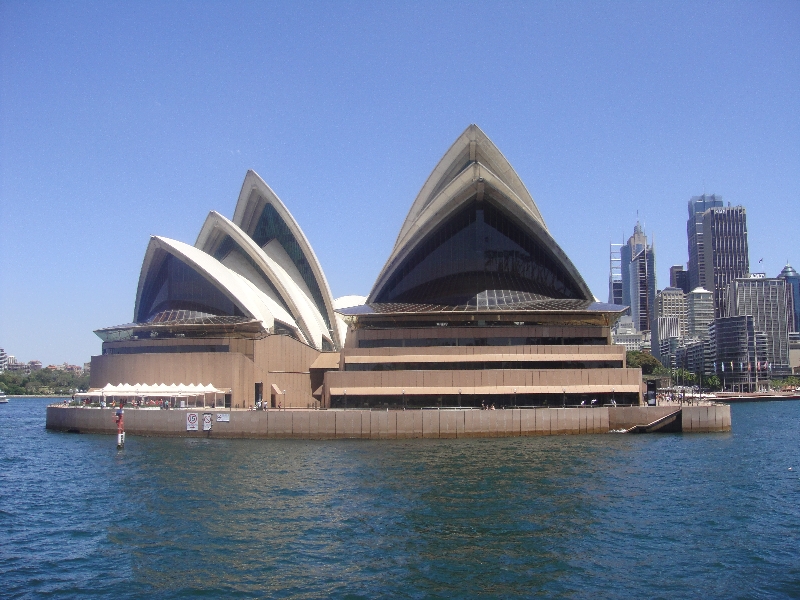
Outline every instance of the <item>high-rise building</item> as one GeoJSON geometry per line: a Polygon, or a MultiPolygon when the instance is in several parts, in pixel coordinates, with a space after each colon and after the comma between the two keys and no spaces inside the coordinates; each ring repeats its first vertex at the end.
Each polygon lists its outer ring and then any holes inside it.
{"type": "Polygon", "coordinates": [[[713,294],[705,289],[697,287],[687,295],[687,337],[690,338],[703,340],[709,338],[708,328],[714,319],[714,313],[713,294]]]}
{"type": "Polygon", "coordinates": [[[723,206],[722,197],[718,195],[704,195],[692,197],[688,204],[689,217],[687,223],[688,253],[689,257],[688,268],[688,289],[694,289],[700,287],[711,289],[705,280],[703,272],[704,256],[703,225],[703,214],[711,208],[723,206]]]}
{"type": "Polygon", "coordinates": [[[5,371],[7,367],[8,357],[6,353],[3,348],[0,348],[0,373],[4,372],[5,371]]]}
{"type": "Polygon", "coordinates": [[[791,302],[791,308],[790,312],[791,320],[789,324],[789,330],[792,332],[800,332],[800,274],[787,263],[787,264],[778,276],[786,281],[791,302]]]}
{"type": "Polygon", "coordinates": [[[685,295],[689,293],[689,285],[688,272],[684,269],[683,265],[674,265],[670,267],[670,287],[681,289],[685,295]]]}
{"type": "Polygon", "coordinates": [[[705,287],[714,294],[715,317],[727,316],[724,304],[725,303],[727,286],[733,280],[746,277],[749,272],[749,262],[746,217],[746,212],[743,206],[716,208],[708,209],[703,215],[703,252],[704,258],[703,267],[705,287]]]}
{"type": "Polygon", "coordinates": [[[767,342],[766,355],[762,357],[757,357],[757,361],[767,361],[772,376],[785,376],[791,374],[789,363],[789,313],[787,305],[787,283],[785,279],[750,276],[752,277],[734,279],[727,287],[726,316],[752,316],[755,330],[765,334],[767,342]]]}
{"type": "Polygon", "coordinates": [[[610,250],[609,287],[608,304],[623,305],[623,292],[622,273],[621,250],[622,244],[610,243],[610,250]]]}
{"type": "Polygon", "coordinates": [[[639,222],[637,220],[633,234],[621,248],[622,304],[630,307],[630,314],[633,318],[634,324],[639,331],[649,331],[654,317],[654,311],[656,291],[656,274],[654,245],[648,245],[648,240],[639,222]]]}

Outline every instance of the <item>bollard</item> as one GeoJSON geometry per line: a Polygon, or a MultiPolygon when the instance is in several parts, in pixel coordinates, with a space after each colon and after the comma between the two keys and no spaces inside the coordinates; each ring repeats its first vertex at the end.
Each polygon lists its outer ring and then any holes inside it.
{"type": "Polygon", "coordinates": [[[123,409],[121,404],[119,408],[116,412],[117,434],[117,449],[121,449],[124,447],[125,435],[124,428],[123,409]]]}

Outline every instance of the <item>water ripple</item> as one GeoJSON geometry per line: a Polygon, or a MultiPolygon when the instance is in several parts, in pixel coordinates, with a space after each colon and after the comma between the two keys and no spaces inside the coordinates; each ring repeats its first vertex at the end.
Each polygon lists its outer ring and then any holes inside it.
{"type": "Polygon", "coordinates": [[[800,402],[733,406],[734,430],[731,434],[627,436],[598,435],[468,440],[353,441],[160,439],[129,437],[124,451],[116,452],[111,436],[57,434],[44,431],[44,400],[16,399],[0,409],[0,562],[4,597],[311,598],[437,597],[676,598],[800,598],[800,454],[800,402]]]}

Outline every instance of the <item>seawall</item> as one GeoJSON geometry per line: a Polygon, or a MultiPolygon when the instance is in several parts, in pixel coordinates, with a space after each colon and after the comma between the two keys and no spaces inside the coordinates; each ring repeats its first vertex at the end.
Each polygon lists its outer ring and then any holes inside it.
{"type": "MultiPolygon", "coordinates": [[[[324,439],[347,438],[378,439],[493,437],[603,433],[652,423],[676,411],[678,406],[638,407],[519,408],[503,410],[454,409],[392,410],[313,410],[293,409],[264,411],[197,409],[164,410],[126,409],[123,414],[126,434],[149,436],[230,438],[279,438],[324,439]],[[187,430],[187,417],[190,413],[197,416],[197,430],[187,430]],[[203,431],[203,414],[210,414],[211,430],[203,431]]],[[[115,434],[116,428],[113,409],[47,406],[46,429],[69,432],[115,434]]],[[[683,407],[680,419],[682,432],[718,432],[731,430],[730,405],[710,405],[683,407]]]]}

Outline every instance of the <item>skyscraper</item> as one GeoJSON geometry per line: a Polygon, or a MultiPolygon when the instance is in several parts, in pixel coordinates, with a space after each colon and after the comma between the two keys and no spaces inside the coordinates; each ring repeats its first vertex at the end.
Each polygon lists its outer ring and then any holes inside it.
{"type": "Polygon", "coordinates": [[[735,279],[747,277],[749,270],[749,262],[746,217],[746,212],[743,206],[710,208],[703,215],[702,233],[703,237],[703,280],[707,283],[704,287],[714,294],[715,317],[730,315],[725,309],[726,292],[728,284],[735,279]]]}
{"type": "Polygon", "coordinates": [[[800,332],[800,274],[787,263],[787,264],[777,277],[783,279],[787,282],[788,292],[791,299],[791,304],[789,330],[792,332],[800,332]]]}
{"type": "Polygon", "coordinates": [[[702,287],[706,289],[711,289],[705,280],[703,275],[704,253],[703,226],[703,215],[708,209],[723,206],[722,197],[718,195],[704,195],[692,197],[688,204],[689,217],[687,223],[688,253],[689,257],[688,268],[688,289],[692,290],[698,287],[702,287]]]}
{"type": "Polygon", "coordinates": [[[648,245],[648,240],[639,222],[637,221],[633,234],[621,248],[622,304],[630,306],[630,314],[633,318],[634,324],[639,331],[649,331],[653,322],[656,290],[655,254],[654,245],[648,245]]]}
{"type": "Polygon", "coordinates": [[[791,374],[789,363],[789,332],[788,328],[789,316],[787,304],[787,283],[785,279],[750,276],[752,277],[734,279],[727,287],[726,316],[752,316],[755,330],[765,334],[767,341],[766,356],[756,357],[756,361],[767,361],[773,376],[785,376],[791,374]]]}

